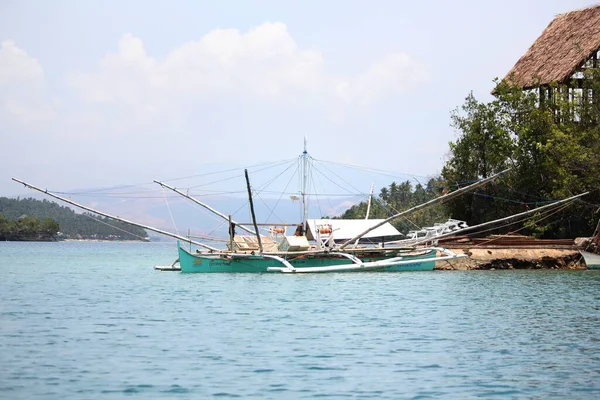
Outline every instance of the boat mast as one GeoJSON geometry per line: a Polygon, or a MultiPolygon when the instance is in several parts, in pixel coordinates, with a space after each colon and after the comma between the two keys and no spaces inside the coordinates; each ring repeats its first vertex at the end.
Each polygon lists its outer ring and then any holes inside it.
{"type": "Polygon", "coordinates": [[[104,216],[111,219],[123,222],[145,229],[178,239],[179,240],[193,244],[210,250],[219,252],[220,250],[205,244],[191,240],[191,239],[156,228],[127,220],[119,217],[113,216],[85,206],[65,198],[52,193],[46,190],[37,187],[15,178],[11,179],[27,187],[46,194],[57,199],[87,211],[93,212],[93,213],[104,216]]]}
{"type": "Polygon", "coordinates": [[[303,229],[306,235],[307,227],[307,216],[308,212],[307,205],[307,192],[308,170],[308,163],[307,142],[306,137],[304,137],[304,150],[302,154],[303,164],[302,191],[302,205],[303,209],[302,214],[302,219],[303,229]]]}

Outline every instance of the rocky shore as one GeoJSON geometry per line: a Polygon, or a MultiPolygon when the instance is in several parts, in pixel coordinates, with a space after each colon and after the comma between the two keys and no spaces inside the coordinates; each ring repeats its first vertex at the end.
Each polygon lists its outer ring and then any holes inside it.
{"type": "Polygon", "coordinates": [[[449,261],[436,262],[435,270],[499,270],[522,269],[561,269],[578,270],[587,269],[585,262],[579,253],[579,249],[591,248],[591,238],[549,240],[539,239],[518,235],[494,235],[484,238],[471,238],[465,237],[448,240],[439,245],[447,248],[458,254],[467,254],[468,258],[449,261]]]}
{"type": "Polygon", "coordinates": [[[499,270],[522,269],[569,269],[576,270],[587,269],[585,264],[577,249],[534,249],[528,248],[524,249],[492,248],[479,248],[475,249],[450,249],[458,254],[466,254],[470,257],[451,261],[441,261],[436,263],[435,270],[499,270]]]}

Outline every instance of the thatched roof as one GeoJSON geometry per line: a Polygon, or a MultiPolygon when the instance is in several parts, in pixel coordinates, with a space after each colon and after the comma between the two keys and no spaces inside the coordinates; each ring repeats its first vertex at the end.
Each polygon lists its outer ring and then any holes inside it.
{"type": "Polygon", "coordinates": [[[504,79],[523,88],[530,88],[554,82],[564,82],[569,79],[576,70],[596,52],[600,49],[600,4],[594,6],[558,15],[548,26],[541,35],[518,61],[504,79]]]}

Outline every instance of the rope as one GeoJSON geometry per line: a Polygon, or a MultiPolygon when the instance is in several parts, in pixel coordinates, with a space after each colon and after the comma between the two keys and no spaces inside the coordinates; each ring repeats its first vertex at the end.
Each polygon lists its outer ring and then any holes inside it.
{"type": "Polygon", "coordinates": [[[131,232],[125,230],[113,225],[106,222],[97,217],[91,215],[87,213],[84,213],[80,215],[83,215],[97,222],[105,225],[122,232],[132,236],[137,237],[143,240],[145,237],[140,236],[131,232]]]}
{"type": "Polygon", "coordinates": [[[283,191],[280,195],[272,210],[270,210],[270,213],[267,218],[266,220],[267,222],[274,213],[274,210],[278,205],[280,201],[285,193],[285,191],[288,187],[296,175],[298,171],[298,165],[297,167],[293,174],[290,178],[283,191]]]}
{"type": "MultiPolygon", "coordinates": [[[[339,176],[339,175],[332,171],[323,164],[321,162],[321,164],[326,170],[330,172],[342,181],[358,192],[356,193],[361,193],[361,191],[351,184],[339,176]]],[[[322,174],[315,166],[314,168],[315,170],[322,174]]]]}
{"type": "Polygon", "coordinates": [[[167,201],[166,193],[164,187],[163,188],[163,193],[165,196],[165,202],[170,216],[177,235],[179,235],[179,232],[176,224],[173,217],[168,200],[167,201]]]}
{"type": "MultiPolygon", "coordinates": [[[[162,180],[166,182],[172,181],[181,180],[199,177],[219,174],[229,172],[242,170],[246,169],[250,169],[256,167],[273,164],[279,164],[288,162],[291,160],[282,160],[264,163],[254,164],[250,166],[245,168],[243,167],[233,168],[225,170],[205,173],[203,174],[190,175],[190,176],[167,179],[162,180]]],[[[268,169],[268,167],[264,169],[268,169]]]]}
{"type": "MultiPolygon", "coordinates": [[[[501,228],[519,223],[527,220],[531,218],[526,216],[524,218],[508,222],[502,225],[486,229],[484,230],[464,235],[470,237],[484,233],[496,230],[501,228]]],[[[541,221],[559,212],[568,207],[570,203],[560,205],[556,210],[552,209],[542,212],[542,214],[549,214],[542,217],[535,222],[541,221]]],[[[474,245],[474,247],[480,246],[499,239],[501,238],[495,238],[478,244],[474,245]]],[[[508,233],[509,234],[513,234],[521,231],[527,227],[522,227],[518,229],[508,233]]]]}

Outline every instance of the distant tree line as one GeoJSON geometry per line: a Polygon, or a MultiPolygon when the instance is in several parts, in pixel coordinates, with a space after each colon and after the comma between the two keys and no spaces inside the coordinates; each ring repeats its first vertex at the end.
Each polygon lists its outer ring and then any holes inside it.
{"type": "MultiPolygon", "coordinates": [[[[414,187],[410,181],[405,181],[399,184],[392,182],[388,188],[384,187],[379,194],[373,198],[369,213],[369,219],[384,219],[397,213],[426,202],[440,195],[444,188],[440,184],[439,179],[430,179],[424,187],[421,183],[417,183],[414,187]]],[[[411,230],[418,230],[423,227],[430,226],[437,222],[443,222],[448,219],[450,214],[442,205],[435,205],[425,210],[418,211],[408,216],[408,218],[402,218],[391,222],[401,233],[405,234],[411,230]]],[[[341,215],[340,218],[349,219],[365,219],[367,208],[367,202],[363,201],[353,206],[341,215]]]]}
{"type": "Polygon", "coordinates": [[[147,237],[146,230],[124,223],[86,213],[81,214],[75,213],[72,209],[47,200],[39,200],[31,198],[15,199],[0,197],[0,240],[47,240],[51,238],[113,240],[140,240],[147,237]]]}
{"type": "MultiPolygon", "coordinates": [[[[579,92],[569,91],[566,85],[553,85],[554,92],[560,94],[548,101],[540,98],[536,90],[525,91],[502,82],[497,84],[492,102],[480,102],[471,93],[461,107],[452,113],[452,125],[457,133],[457,139],[449,143],[450,153],[440,176],[430,181],[425,187],[418,185],[413,188],[409,181],[383,188],[372,207],[372,218],[391,216],[394,210],[400,211],[439,195],[444,186],[449,190],[495,174],[507,168],[513,169],[495,182],[433,209],[425,210],[420,214],[408,216],[415,225],[428,226],[435,218],[439,223],[449,217],[466,221],[471,225],[504,217],[528,210],[555,200],[586,192],[591,193],[563,210],[544,218],[530,218],[519,232],[545,238],[569,238],[591,235],[599,217],[600,199],[600,98],[600,70],[587,71],[579,92]]],[[[348,209],[342,218],[364,218],[366,201],[348,209]]],[[[408,228],[407,221],[397,221],[402,231],[408,228]]]]}

